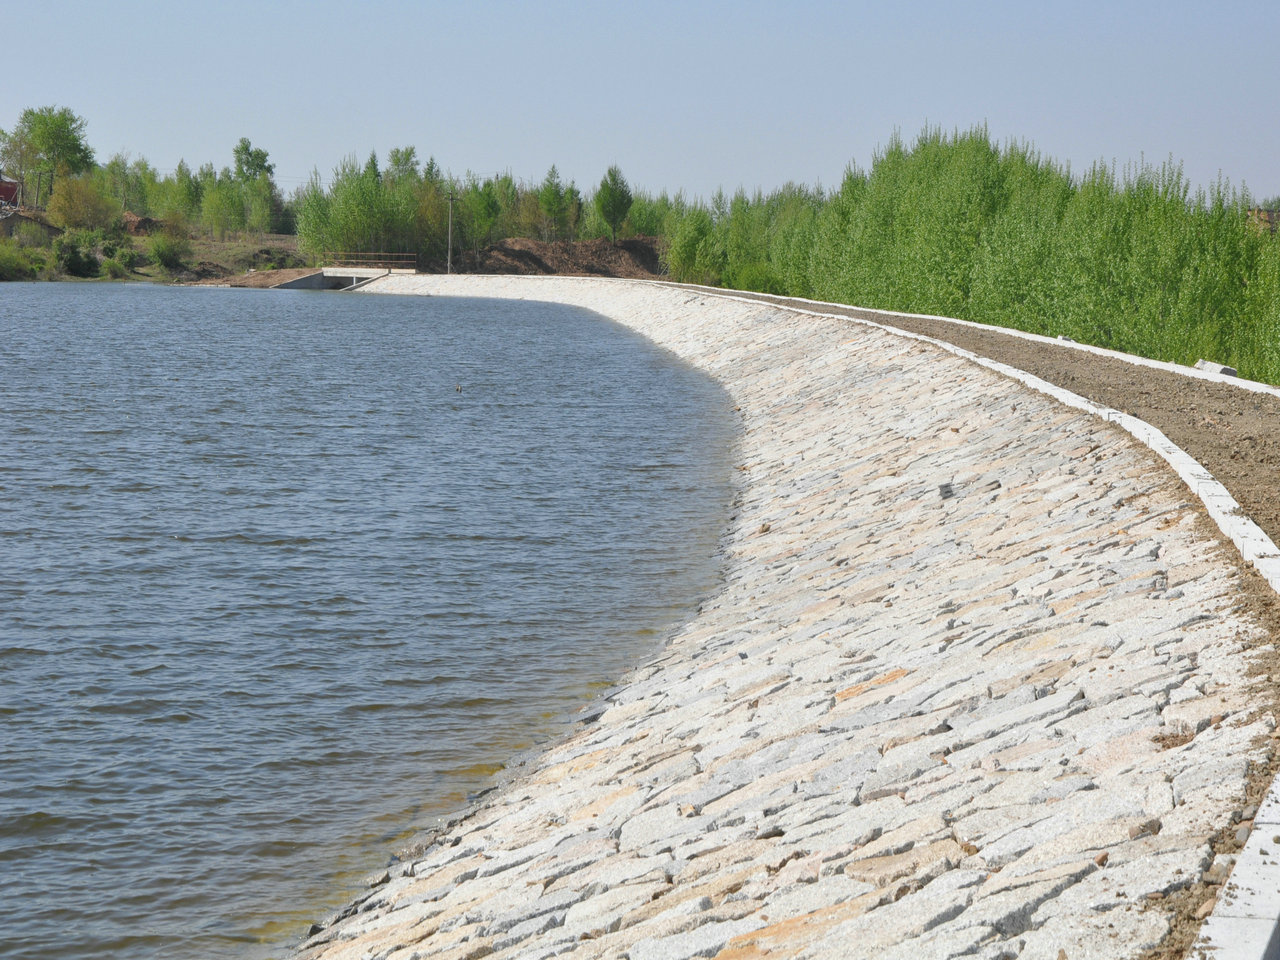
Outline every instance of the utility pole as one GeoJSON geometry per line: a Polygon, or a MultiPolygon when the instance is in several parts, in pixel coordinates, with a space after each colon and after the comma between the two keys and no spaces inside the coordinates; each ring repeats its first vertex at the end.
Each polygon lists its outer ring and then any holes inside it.
{"type": "Polygon", "coordinates": [[[453,204],[455,197],[451,186],[448,198],[449,206],[448,229],[447,271],[447,274],[451,274],[452,238],[453,204]]]}

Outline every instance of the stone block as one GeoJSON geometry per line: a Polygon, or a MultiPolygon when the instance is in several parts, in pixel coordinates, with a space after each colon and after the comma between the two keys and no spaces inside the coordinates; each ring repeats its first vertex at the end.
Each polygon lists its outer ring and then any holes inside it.
{"type": "Polygon", "coordinates": [[[688,960],[695,957],[713,957],[721,951],[731,939],[755,931],[764,924],[756,918],[750,917],[739,920],[704,924],[677,935],[655,939],[651,938],[642,939],[630,945],[627,952],[630,960],[688,960]]]}

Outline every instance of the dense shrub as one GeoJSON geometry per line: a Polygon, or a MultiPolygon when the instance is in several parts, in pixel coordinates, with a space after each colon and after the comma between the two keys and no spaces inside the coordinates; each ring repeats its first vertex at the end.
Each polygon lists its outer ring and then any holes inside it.
{"type": "Polygon", "coordinates": [[[68,230],[53,240],[52,249],[57,269],[64,274],[76,277],[96,277],[99,273],[99,261],[96,251],[99,238],[97,233],[92,231],[68,230]]]}
{"type": "Polygon", "coordinates": [[[175,272],[181,270],[185,262],[191,255],[190,243],[184,237],[163,233],[152,235],[149,241],[149,248],[151,260],[169,272],[175,272]]]}
{"type": "Polygon", "coordinates": [[[26,253],[22,247],[9,238],[0,238],[0,281],[34,280],[38,270],[30,261],[26,253]]]}
{"type": "Polygon", "coordinates": [[[791,185],[768,196],[715,198],[709,207],[694,204],[669,220],[667,266],[675,279],[787,293],[880,308],[939,314],[1055,335],[1186,364],[1202,357],[1232,365],[1249,377],[1280,383],[1280,241],[1248,222],[1249,196],[1221,184],[1193,193],[1177,164],[1133,166],[1120,172],[1098,165],[1079,178],[1022,144],[993,145],[984,129],[948,135],[928,129],[909,147],[896,138],[875,157],[869,172],[850,167],[839,189],[828,196],[791,185]]]}

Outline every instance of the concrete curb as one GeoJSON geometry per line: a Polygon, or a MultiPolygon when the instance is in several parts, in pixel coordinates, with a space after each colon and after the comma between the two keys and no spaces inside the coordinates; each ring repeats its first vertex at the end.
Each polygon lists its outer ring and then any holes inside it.
{"type": "MultiPolygon", "coordinates": [[[[1225,374],[1211,369],[1203,369],[1165,361],[1160,361],[1062,338],[1055,338],[1007,327],[994,326],[940,315],[918,314],[861,307],[854,308],[885,318],[885,325],[892,326],[892,318],[901,318],[936,321],[967,328],[1002,334],[1015,338],[1053,346],[1067,348],[1125,362],[1134,365],[1233,386],[1252,392],[1265,393],[1280,397],[1280,387],[1225,374]]],[[[772,298],[763,302],[774,302],[780,305],[795,303],[808,304],[821,314],[821,307],[846,307],[851,306],[809,299],[759,295],[772,298]]],[[[698,286],[692,288],[708,293],[727,293],[723,289],[698,286]]]]}

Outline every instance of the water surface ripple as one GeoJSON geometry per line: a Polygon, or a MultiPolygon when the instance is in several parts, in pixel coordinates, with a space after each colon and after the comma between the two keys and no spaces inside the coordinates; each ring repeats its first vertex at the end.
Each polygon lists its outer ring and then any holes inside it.
{"type": "Polygon", "coordinates": [[[0,901],[7,905],[0,955],[15,958],[259,957],[286,953],[307,923],[341,900],[414,829],[459,806],[510,754],[552,734],[593,689],[648,654],[716,581],[716,542],[729,508],[730,409],[718,386],[635,335],[586,311],[536,303],[126,286],[10,284],[0,288],[0,901]]]}

